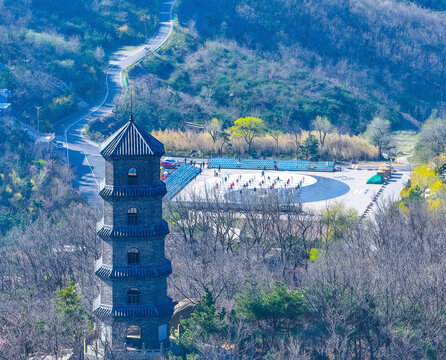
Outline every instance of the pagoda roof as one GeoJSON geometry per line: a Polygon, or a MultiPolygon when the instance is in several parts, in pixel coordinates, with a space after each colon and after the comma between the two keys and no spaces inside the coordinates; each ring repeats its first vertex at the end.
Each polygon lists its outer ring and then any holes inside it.
{"type": "Polygon", "coordinates": [[[148,132],[144,130],[133,121],[133,116],[131,115],[129,121],[112,135],[107,140],[101,144],[101,155],[105,157],[124,156],[143,156],[158,155],[160,156],[164,154],[164,145],[148,132]]]}

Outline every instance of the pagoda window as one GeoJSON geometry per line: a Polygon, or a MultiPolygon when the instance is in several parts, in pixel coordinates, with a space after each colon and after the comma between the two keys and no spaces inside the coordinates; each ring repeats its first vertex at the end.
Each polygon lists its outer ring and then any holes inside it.
{"type": "Polygon", "coordinates": [[[128,266],[129,265],[135,265],[139,264],[139,260],[140,254],[139,250],[136,248],[130,248],[127,253],[128,266]]]}
{"type": "Polygon", "coordinates": [[[136,168],[130,168],[128,171],[128,185],[136,185],[137,183],[137,172],[136,168]]]}
{"type": "Polygon", "coordinates": [[[127,293],[127,300],[128,304],[140,304],[141,300],[141,292],[139,289],[135,288],[131,288],[127,293]]]}
{"type": "Polygon", "coordinates": [[[138,210],[135,208],[133,207],[128,209],[128,225],[137,225],[138,223],[138,210]]]}

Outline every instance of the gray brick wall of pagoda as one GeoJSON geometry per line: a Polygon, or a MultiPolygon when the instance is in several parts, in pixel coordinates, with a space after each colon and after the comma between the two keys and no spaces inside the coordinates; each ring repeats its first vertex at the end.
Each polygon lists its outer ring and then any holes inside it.
{"type": "MultiPolygon", "coordinates": [[[[162,200],[166,192],[165,184],[160,180],[160,159],[165,150],[161,143],[136,125],[131,117],[129,122],[114,134],[101,145],[101,154],[105,160],[105,182],[101,185],[100,194],[104,201],[104,215],[98,226],[98,233],[102,240],[101,258],[96,261],[95,271],[100,283],[100,294],[95,303],[94,311],[102,325],[103,332],[102,337],[112,344],[111,348],[116,352],[128,350],[128,358],[135,359],[153,358],[154,352],[167,348],[169,331],[168,323],[173,311],[172,301],[167,295],[167,279],[171,272],[171,262],[164,257],[164,241],[168,231],[167,223],[162,219],[162,200]]],[[[125,352],[118,358],[127,359],[125,352]]]]}

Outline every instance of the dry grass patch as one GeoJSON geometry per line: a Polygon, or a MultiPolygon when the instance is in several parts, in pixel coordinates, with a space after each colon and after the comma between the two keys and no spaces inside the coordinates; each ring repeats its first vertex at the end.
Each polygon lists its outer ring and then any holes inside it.
{"type": "MultiPolygon", "coordinates": [[[[241,156],[249,156],[246,151],[247,146],[243,139],[235,138],[230,138],[230,146],[222,143],[222,140],[218,140],[214,143],[210,134],[204,132],[198,133],[187,131],[163,130],[158,130],[151,133],[164,144],[167,152],[179,154],[190,154],[192,150],[204,155],[241,156]]],[[[372,160],[376,159],[378,155],[378,151],[376,147],[368,143],[364,138],[357,136],[352,137],[347,135],[329,134],[326,139],[324,145],[320,146],[320,157],[338,160],[372,160]]],[[[276,138],[266,135],[255,139],[252,148],[253,152],[259,157],[274,157],[278,158],[283,157],[292,158],[296,158],[296,138],[288,134],[282,134],[276,138]]],[[[298,140],[301,144],[308,136],[310,132],[303,132],[298,140]]]]}

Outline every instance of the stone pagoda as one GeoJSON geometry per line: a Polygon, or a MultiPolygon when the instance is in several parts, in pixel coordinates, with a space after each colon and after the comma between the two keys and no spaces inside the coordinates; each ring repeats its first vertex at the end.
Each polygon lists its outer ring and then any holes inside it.
{"type": "Polygon", "coordinates": [[[164,257],[164,240],[169,231],[167,223],[162,219],[162,200],[167,188],[160,178],[160,159],[164,152],[163,144],[134,123],[132,114],[129,121],[102,144],[100,153],[105,160],[105,178],[99,193],[104,201],[103,218],[98,225],[98,234],[102,240],[101,257],[96,261],[95,272],[99,279],[100,293],[94,304],[94,311],[101,325],[101,341],[104,345],[105,358],[112,358],[127,359],[147,359],[162,356],[169,343],[169,320],[173,312],[173,302],[167,295],[167,278],[172,273],[170,261],[164,257]]]}

